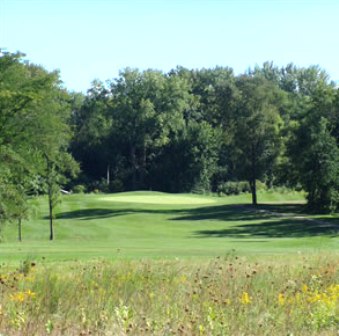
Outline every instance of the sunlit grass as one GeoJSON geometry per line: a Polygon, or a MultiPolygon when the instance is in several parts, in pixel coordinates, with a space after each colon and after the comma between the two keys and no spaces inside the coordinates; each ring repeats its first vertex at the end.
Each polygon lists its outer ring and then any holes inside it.
{"type": "Polygon", "coordinates": [[[298,251],[313,254],[323,251],[339,252],[338,228],[339,224],[338,215],[309,214],[304,212],[303,204],[303,194],[296,192],[277,193],[273,192],[261,192],[258,197],[262,205],[256,208],[250,206],[251,195],[245,194],[229,197],[203,196],[183,194],[178,195],[150,192],[135,192],[110,195],[97,194],[64,196],[55,213],[55,242],[48,241],[49,231],[47,200],[43,197],[32,200],[32,213],[30,221],[23,221],[23,243],[17,242],[17,223],[8,224],[1,232],[2,238],[0,252],[1,259],[16,262],[28,257],[37,258],[45,257],[51,261],[88,260],[101,257],[109,260],[142,258],[171,259],[178,257],[191,259],[198,258],[208,258],[226,254],[234,248],[241,255],[281,255],[292,254],[298,251]],[[203,200],[204,204],[187,204],[188,200],[203,200]],[[141,197],[145,203],[132,203],[141,197]],[[115,202],[116,197],[125,201],[115,202]],[[184,204],[173,204],[183,200],[184,204]],[[159,204],[146,203],[150,200],[159,204]],[[315,217],[319,222],[309,220],[315,217]]]}
{"type": "Polygon", "coordinates": [[[190,262],[186,260],[158,261],[124,261],[113,263],[105,261],[60,264],[32,263],[28,260],[17,272],[2,266],[0,290],[1,295],[0,330],[6,335],[258,335],[335,335],[338,330],[339,286],[338,259],[325,255],[316,257],[296,256],[291,260],[277,262],[273,259],[252,261],[232,253],[227,256],[201,262],[190,262]]]}
{"type": "Polygon", "coordinates": [[[218,203],[217,197],[214,198],[210,197],[204,197],[192,195],[187,196],[183,195],[176,195],[160,194],[156,195],[130,195],[128,194],[120,196],[116,196],[112,195],[100,198],[101,200],[111,202],[135,203],[148,204],[154,204],[177,205],[200,205],[218,203]]]}

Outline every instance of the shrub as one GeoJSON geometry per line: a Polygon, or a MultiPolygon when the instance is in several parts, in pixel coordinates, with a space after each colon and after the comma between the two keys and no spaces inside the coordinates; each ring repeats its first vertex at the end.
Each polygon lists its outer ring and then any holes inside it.
{"type": "Polygon", "coordinates": [[[86,186],[81,184],[77,185],[76,184],[73,188],[73,192],[76,193],[85,193],[86,191],[86,186]]]}
{"type": "Polygon", "coordinates": [[[110,184],[109,189],[112,192],[120,192],[124,191],[124,186],[122,180],[121,180],[117,178],[117,179],[112,180],[110,184]]]}
{"type": "Polygon", "coordinates": [[[248,182],[246,181],[230,181],[223,183],[218,186],[217,191],[219,195],[238,195],[238,194],[246,192],[250,192],[250,187],[248,182]]]}

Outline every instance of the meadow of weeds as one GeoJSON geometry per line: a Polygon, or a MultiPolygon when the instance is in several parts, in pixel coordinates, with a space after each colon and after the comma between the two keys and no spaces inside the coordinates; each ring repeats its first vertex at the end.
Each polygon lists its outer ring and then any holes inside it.
{"type": "Polygon", "coordinates": [[[17,269],[3,264],[0,269],[0,335],[190,335],[337,335],[339,331],[339,281],[338,258],[334,256],[308,256],[302,253],[287,259],[263,258],[256,261],[232,252],[227,255],[203,261],[173,260],[108,261],[104,260],[73,263],[49,263],[27,260],[17,269]]]}

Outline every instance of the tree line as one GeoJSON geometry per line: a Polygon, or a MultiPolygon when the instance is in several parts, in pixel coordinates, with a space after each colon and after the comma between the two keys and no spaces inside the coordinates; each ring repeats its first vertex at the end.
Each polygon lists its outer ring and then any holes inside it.
{"type": "Polygon", "coordinates": [[[58,72],[49,72],[42,67],[27,61],[21,53],[2,52],[0,59],[0,221],[22,220],[28,211],[27,199],[33,195],[46,194],[49,200],[51,233],[53,239],[52,225],[53,211],[61,187],[82,191],[100,190],[109,192],[146,189],[173,192],[203,192],[210,191],[224,193],[251,191],[253,204],[257,203],[257,184],[269,187],[281,186],[303,189],[307,194],[308,205],[315,209],[336,211],[339,204],[339,90],[323,69],[317,66],[302,68],[292,64],[279,68],[269,61],[237,76],[230,67],[216,67],[212,69],[188,69],[180,66],[166,73],[155,70],[141,71],[129,68],[122,70],[118,77],[104,82],[94,81],[86,94],[70,92],[63,87],[58,72]]]}
{"type": "Polygon", "coordinates": [[[317,66],[298,68],[292,64],[279,68],[268,62],[241,75],[235,75],[230,67],[194,70],[178,67],[167,73],[154,70],[141,71],[127,68],[120,72],[119,76],[104,83],[95,81],[86,96],[79,95],[72,114],[75,138],[71,141],[71,150],[75,158],[81,164],[82,172],[78,181],[89,190],[121,191],[142,189],[175,192],[229,191],[232,187],[237,188],[242,180],[243,187],[252,193],[253,204],[257,203],[256,189],[258,180],[269,187],[282,186],[306,190],[309,207],[320,209],[334,209],[338,206],[339,174],[339,90],[324,71],[317,66]]]}

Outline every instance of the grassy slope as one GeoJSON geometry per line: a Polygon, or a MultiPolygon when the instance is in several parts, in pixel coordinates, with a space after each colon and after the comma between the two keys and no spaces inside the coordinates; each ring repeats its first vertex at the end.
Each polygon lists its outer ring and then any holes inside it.
{"type": "Polygon", "coordinates": [[[72,260],[102,257],[113,259],[121,258],[206,257],[224,255],[235,249],[238,253],[250,256],[263,255],[294,255],[297,251],[308,253],[321,251],[333,253],[339,253],[338,227],[339,223],[338,216],[319,216],[302,213],[302,207],[297,201],[303,201],[301,194],[282,194],[264,193],[259,196],[259,201],[269,203],[276,202],[276,205],[267,204],[255,210],[247,205],[250,201],[250,194],[232,197],[206,197],[190,195],[173,195],[151,192],[137,192],[111,195],[78,195],[64,196],[63,201],[57,210],[55,225],[55,241],[48,242],[47,202],[42,198],[35,201],[35,218],[23,223],[23,243],[16,242],[16,225],[8,225],[2,233],[3,241],[0,246],[0,256],[2,260],[16,260],[28,257],[36,258],[45,257],[49,260],[72,260]],[[310,221],[305,218],[317,217],[317,221],[310,221]],[[300,218],[294,218],[296,212],[300,218]]]}

